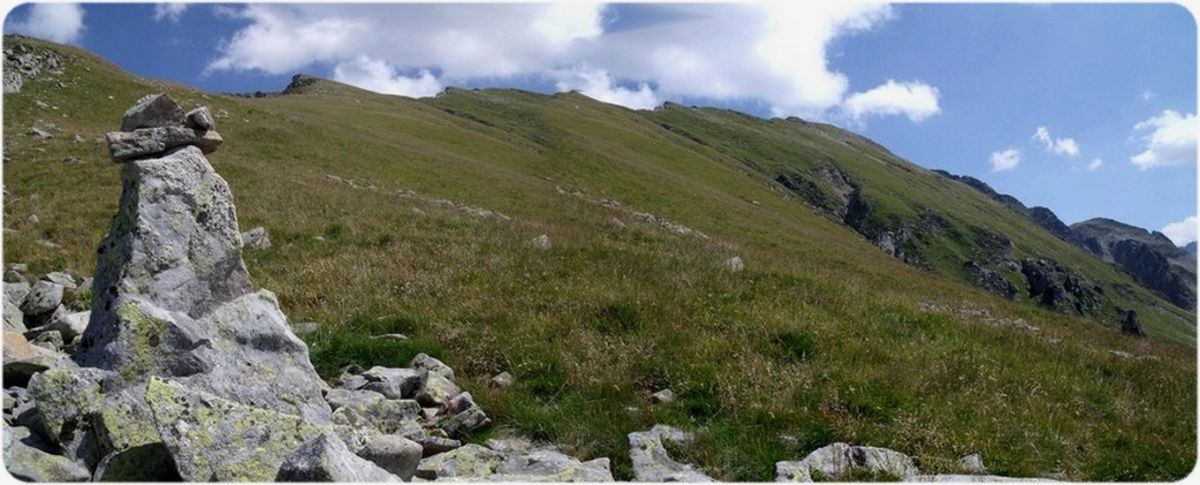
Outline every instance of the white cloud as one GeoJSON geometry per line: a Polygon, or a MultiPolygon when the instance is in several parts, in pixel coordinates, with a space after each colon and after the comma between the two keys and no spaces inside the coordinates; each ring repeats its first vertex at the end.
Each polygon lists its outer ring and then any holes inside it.
{"type": "Polygon", "coordinates": [[[30,5],[28,16],[23,21],[13,22],[12,31],[61,43],[76,43],[84,30],[84,21],[85,11],[81,5],[73,3],[35,3],[30,5]]]}
{"type": "Polygon", "coordinates": [[[1180,221],[1168,224],[1162,228],[1161,232],[1174,242],[1177,245],[1181,246],[1197,240],[1197,225],[1198,221],[1196,216],[1190,216],[1180,221]]]}
{"type": "Polygon", "coordinates": [[[1093,158],[1087,166],[1087,170],[1092,171],[1098,170],[1103,164],[1103,161],[1099,158],[1093,158]]]}
{"type": "Polygon", "coordinates": [[[1041,143],[1044,148],[1048,151],[1060,155],[1066,155],[1072,157],[1078,156],[1080,151],[1077,142],[1072,138],[1062,138],[1054,139],[1046,127],[1038,126],[1032,138],[1041,143]]]}
{"type": "Polygon", "coordinates": [[[1149,101],[1153,99],[1157,96],[1157,93],[1149,89],[1145,89],[1139,94],[1139,98],[1143,101],[1149,101]]]}
{"type": "Polygon", "coordinates": [[[567,74],[555,85],[559,91],[577,91],[587,96],[600,101],[619,105],[634,109],[652,109],[662,104],[655,92],[645,83],[640,83],[636,90],[617,85],[609,74],[603,70],[579,71],[567,74]]]}
{"type": "Polygon", "coordinates": [[[1131,158],[1131,162],[1143,170],[1158,167],[1189,164],[1195,164],[1197,159],[1197,132],[1200,128],[1195,114],[1182,115],[1172,110],[1164,110],[1161,114],[1138,123],[1134,127],[1134,132],[1142,144],[1143,151],[1131,158]]]}
{"type": "Polygon", "coordinates": [[[153,21],[161,21],[166,20],[170,22],[177,23],[190,5],[186,3],[158,3],[154,5],[153,21]]]}
{"type": "Polygon", "coordinates": [[[209,65],[208,70],[257,71],[280,75],[315,66],[335,66],[365,55],[403,73],[428,68],[442,85],[471,83],[497,85],[528,78],[553,81],[561,89],[578,89],[597,98],[637,107],[677,98],[754,102],[766,106],[777,116],[794,115],[817,118],[857,113],[857,117],[901,115],[920,121],[937,113],[937,88],[923,84],[891,82],[850,96],[850,79],[830,67],[828,49],[836,39],[873,29],[896,16],[890,5],[847,2],[776,2],[690,5],[646,4],[655,23],[608,32],[614,12],[602,4],[574,3],[543,4],[485,4],[469,6],[442,4],[368,4],[346,5],[299,4],[250,4],[231,14],[247,24],[218,46],[218,55],[209,65]]]}
{"type": "Polygon", "coordinates": [[[852,118],[858,120],[871,115],[904,115],[917,124],[940,112],[938,102],[939,92],[937,88],[920,82],[898,83],[889,79],[886,83],[868,91],[856,93],[848,97],[845,102],[845,108],[852,118]]]}
{"type": "Polygon", "coordinates": [[[1012,170],[1021,162],[1021,154],[1019,150],[1010,148],[1005,150],[991,153],[990,162],[993,172],[1012,170]]]}
{"type": "Polygon", "coordinates": [[[370,58],[366,56],[360,56],[353,60],[340,63],[334,68],[334,80],[381,93],[399,95],[417,98],[434,96],[443,91],[444,87],[428,69],[421,69],[416,76],[406,76],[398,74],[396,70],[383,61],[370,58]]]}

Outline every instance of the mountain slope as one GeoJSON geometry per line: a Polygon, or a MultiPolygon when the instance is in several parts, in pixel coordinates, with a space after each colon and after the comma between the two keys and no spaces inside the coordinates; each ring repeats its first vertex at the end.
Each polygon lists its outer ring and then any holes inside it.
{"type": "Polygon", "coordinates": [[[1120,267],[1145,286],[1157,292],[1169,301],[1185,309],[1194,309],[1196,304],[1196,259],[1187,249],[1175,246],[1165,235],[1104,218],[1095,218],[1071,225],[1071,230],[1082,238],[1087,248],[1105,260],[1120,267]]]}
{"type": "Polygon", "coordinates": [[[979,451],[993,473],[1095,479],[1171,479],[1188,474],[1195,460],[1195,355],[1190,314],[1159,299],[1106,263],[1058,239],[973,189],[905,162],[865,139],[829,126],[675,106],[639,113],[572,94],[548,96],[509,90],[451,91],[427,101],[380,95],[319,79],[296,94],[255,98],[219,96],[128,75],[83,51],[34,41],[21,41],[63,53],[69,60],[63,76],[27,81],[19,94],[4,96],[4,261],[29,263],[33,272],[62,269],[91,274],[96,250],[120,192],[118,175],[97,137],[114,128],[122,110],[147,91],[166,91],[186,106],[210,104],[226,142],[210,159],[234,191],[242,229],[263,225],[276,246],[245,253],[255,284],[274,289],[288,316],[321,322],[321,330],[305,336],[319,371],[330,378],[344,365],[402,365],[422,350],[449,363],[497,423],[567,447],[582,457],[612,456],[617,474],[628,478],[625,434],[661,422],[698,431],[697,443],[681,452],[719,478],[768,480],[775,460],[796,459],[835,440],[885,446],[911,453],[929,472],[952,471],[959,455],[979,451]],[[1113,304],[1137,309],[1152,338],[1134,339],[1089,320],[992,295],[968,285],[961,258],[981,259],[975,241],[999,234],[1009,240],[1014,258],[1049,257],[1121,293],[1113,304]],[[926,271],[896,259],[838,217],[850,179],[869,208],[858,227],[886,233],[929,214],[947,237],[908,240],[926,271]],[[804,198],[777,179],[807,179],[821,197],[804,198]],[[669,386],[679,398],[671,405],[650,405],[648,394],[669,386]],[[499,370],[513,373],[516,384],[501,391],[485,384],[499,370]],[[412,337],[404,342],[369,339],[370,334],[399,331],[412,337]],[[25,133],[52,123],[55,137],[42,141],[25,133]],[[746,260],[746,271],[730,272],[724,262],[735,255],[746,260]],[[530,243],[543,233],[553,242],[548,250],[530,243]]]}

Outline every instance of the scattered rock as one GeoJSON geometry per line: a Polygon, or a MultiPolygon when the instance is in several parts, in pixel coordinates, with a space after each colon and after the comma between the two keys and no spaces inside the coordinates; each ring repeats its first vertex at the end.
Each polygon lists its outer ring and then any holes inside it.
{"type": "Polygon", "coordinates": [[[656,425],[647,431],[630,433],[628,436],[630,452],[634,475],[634,481],[645,482],[708,482],[714,480],[693,466],[676,462],[669,455],[663,443],[665,441],[683,444],[691,441],[691,435],[679,429],[663,425],[656,425]]]}
{"type": "Polygon", "coordinates": [[[674,392],[670,389],[664,389],[651,395],[651,402],[658,404],[668,404],[673,402],[675,398],[674,392]]]}
{"type": "Polygon", "coordinates": [[[514,381],[513,377],[510,373],[506,372],[502,372],[490,378],[489,383],[492,387],[501,388],[507,387],[512,385],[514,381]]]}
{"type": "Polygon", "coordinates": [[[1136,311],[1132,310],[1126,310],[1121,327],[1121,332],[1124,334],[1139,337],[1145,337],[1146,335],[1144,330],[1138,320],[1136,311]]]}
{"type": "Polygon", "coordinates": [[[201,130],[216,130],[215,120],[207,107],[199,107],[190,111],[186,114],[187,126],[194,129],[201,130]]]}
{"type": "Polygon", "coordinates": [[[64,286],[49,281],[41,280],[34,284],[20,306],[21,311],[28,316],[41,316],[48,315],[61,305],[64,291],[64,286]]]}
{"type": "Polygon", "coordinates": [[[358,451],[358,455],[405,481],[410,481],[415,474],[423,454],[423,446],[411,440],[395,435],[379,435],[368,439],[364,447],[358,451]]]}
{"type": "Polygon", "coordinates": [[[889,449],[863,446],[855,446],[842,443],[834,443],[814,451],[802,460],[797,462],[782,461],[776,464],[776,481],[811,482],[819,479],[826,480],[836,480],[851,473],[862,473],[884,478],[907,480],[917,475],[919,471],[911,457],[889,449]]]}
{"type": "Polygon", "coordinates": [[[725,264],[728,270],[732,272],[740,272],[744,270],[745,266],[744,262],[741,257],[736,256],[727,260],[725,264]]]}
{"type": "Polygon", "coordinates": [[[299,449],[289,455],[280,467],[274,479],[278,481],[319,482],[394,482],[400,479],[371,462],[352,454],[344,443],[334,435],[325,433],[305,442],[299,449]]]}
{"type": "Polygon", "coordinates": [[[547,250],[552,247],[552,243],[548,235],[543,234],[534,238],[531,242],[535,248],[543,250],[547,250]]]}
{"type": "Polygon", "coordinates": [[[491,421],[482,410],[477,406],[469,392],[462,392],[447,402],[442,414],[450,416],[439,425],[450,437],[459,438],[465,437],[490,425],[491,421]]]}
{"type": "Polygon", "coordinates": [[[265,227],[259,226],[242,233],[243,247],[253,249],[267,249],[271,247],[271,242],[265,227]]]}
{"type": "Polygon", "coordinates": [[[388,368],[377,366],[365,371],[362,376],[367,382],[362,388],[377,392],[389,399],[406,399],[415,398],[423,382],[425,373],[421,370],[405,368],[388,368]]]}
{"type": "Polygon", "coordinates": [[[36,225],[39,224],[40,220],[36,214],[31,214],[26,220],[28,224],[32,225],[36,225]]]}
{"type": "Polygon", "coordinates": [[[398,333],[388,333],[386,334],[374,335],[370,336],[371,339],[376,340],[406,341],[410,339],[406,335],[398,333]]]}
{"type": "Polygon", "coordinates": [[[44,140],[53,138],[53,136],[50,132],[46,130],[41,128],[33,127],[26,133],[30,136],[36,139],[44,140]]]}
{"type": "Polygon", "coordinates": [[[441,361],[424,353],[419,353],[410,363],[410,367],[419,370],[426,370],[433,374],[439,375],[451,381],[455,379],[454,371],[447,365],[441,361]]]}
{"type": "Polygon", "coordinates": [[[473,444],[469,444],[454,450],[423,459],[418,467],[416,477],[427,480],[533,482],[604,482],[613,481],[609,461],[603,458],[586,462],[582,462],[551,449],[541,449],[525,452],[504,452],[473,444]]]}
{"type": "Polygon", "coordinates": [[[972,453],[960,457],[957,461],[958,468],[964,473],[972,475],[983,475],[987,473],[986,467],[984,465],[981,455],[977,453],[972,453]]]}
{"type": "Polygon", "coordinates": [[[48,447],[26,427],[5,427],[3,434],[3,450],[4,464],[8,472],[20,480],[36,482],[76,482],[90,480],[91,474],[84,466],[68,458],[45,451],[48,447]]]}

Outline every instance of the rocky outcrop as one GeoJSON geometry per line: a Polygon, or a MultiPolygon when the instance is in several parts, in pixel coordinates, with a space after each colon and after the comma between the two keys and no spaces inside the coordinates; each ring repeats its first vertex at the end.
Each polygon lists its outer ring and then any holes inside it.
{"type": "Polygon", "coordinates": [[[1021,262],[1021,271],[1026,280],[1028,294],[1041,305],[1063,313],[1085,316],[1096,316],[1101,312],[1102,290],[1053,260],[1036,258],[1027,258],[1021,262]]]}
{"type": "Polygon", "coordinates": [[[1121,324],[1121,332],[1124,334],[1139,337],[1145,337],[1146,335],[1144,330],[1138,320],[1137,312],[1133,310],[1127,310],[1121,324]]]}
{"type": "Polygon", "coordinates": [[[28,81],[48,76],[58,76],[63,74],[64,61],[58,54],[50,50],[39,47],[22,36],[12,35],[5,35],[4,40],[3,83],[3,94],[18,94],[28,81]]]}
{"type": "Polygon", "coordinates": [[[837,480],[852,474],[872,476],[879,479],[908,480],[916,476],[919,471],[912,458],[904,454],[889,449],[865,446],[855,446],[844,443],[835,443],[814,451],[800,461],[794,462],[783,461],[776,464],[776,481],[787,482],[811,482],[819,480],[837,480]]]}
{"type": "Polygon", "coordinates": [[[1106,261],[1112,263],[1131,276],[1143,286],[1155,292],[1172,303],[1184,309],[1194,309],[1196,305],[1196,258],[1185,249],[1177,247],[1162,233],[1150,231],[1109,219],[1095,218],[1073,225],[1072,229],[1084,238],[1086,248],[1106,261]]]}

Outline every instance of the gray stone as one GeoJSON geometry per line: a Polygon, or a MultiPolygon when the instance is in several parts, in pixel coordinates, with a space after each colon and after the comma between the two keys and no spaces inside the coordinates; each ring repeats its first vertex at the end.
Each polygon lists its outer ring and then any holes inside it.
{"type": "Polygon", "coordinates": [[[75,280],[71,275],[64,272],[52,272],[43,276],[41,280],[47,281],[58,284],[64,288],[64,290],[73,290],[77,288],[77,284],[75,280]]]}
{"type": "Polygon", "coordinates": [[[56,330],[47,330],[43,326],[38,332],[30,341],[31,344],[54,351],[61,351],[64,347],[64,340],[62,334],[56,330]]]}
{"type": "Polygon", "coordinates": [[[917,475],[905,480],[909,482],[940,482],[963,483],[986,482],[1052,482],[1057,481],[1047,478],[1022,478],[987,475],[938,474],[940,475],[917,475]]]}
{"type": "Polygon", "coordinates": [[[453,382],[442,376],[431,372],[427,374],[416,394],[416,400],[423,406],[431,407],[444,405],[447,401],[461,392],[461,389],[453,382]]]}
{"type": "Polygon", "coordinates": [[[674,402],[675,396],[671,389],[664,389],[651,395],[651,401],[656,404],[668,404],[674,402]]]}
{"type": "Polygon", "coordinates": [[[410,339],[406,335],[398,333],[388,333],[386,334],[373,335],[369,337],[374,340],[385,340],[402,341],[406,341],[410,339]]]}
{"type": "Polygon", "coordinates": [[[23,79],[21,73],[11,69],[6,68],[3,72],[3,94],[12,94],[19,93],[23,85],[23,79]]]}
{"type": "Polygon", "coordinates": [[[983,475],[987,473],[987,469],[984,465],[981,455],[977,453],[972,453],[960,457],[957,461],[958,466],[961,471],[967,474],[978,475],[983,475]]]}
{"type": "Polygon", "coordinates": [[[732,272],[742,272],[745,268],[745,263],[741,257],[736,256],[727,260],[725,264],[728,270],[732,272]]]}
{"type": "Polygon", "coordinates": [[[307,334],[317,332],[320,328],[320,323],[311,321],[302,322],[296,323],[292,325],[293,332],[299,335],[307,334]]]}
{"type": "Polygon", "coordinates": [[[399,478],[369,461],[354,455],[341,440],[331,433],[324,433],[304,443],[299,449],[287,456],[274,479],[280,481],[323,482],[400,482],[399,478]]]}
{"type": "Polygon", "coordinates": [[[358,456],[372,462],[381,468],[397,476],[402,480],[409,482],[414,475],[422,457],[423,449],[422,445],[400,436],[394,435],[378,435],[367,440],[365,446],[357,452],[358,456]]]}
{"type": "Polygon", "coordinates": [[[415,397],[423,381],[425,372],[419,370],[406,368],[390,368],[375,366],[362,373],[362,377],[368,381],[363,388],[380,393],[390,399],[409,399],[415,397]]]}
{"type": "Polygon", "coordinates": [[[536,450],[526,453],[502,452],[474,444],[468,444],[457,449],[423,459],[417,470],[417,477],[428,480],[530,482],[592,482],[613,481],[607,458],[583,462],[553,450],[545,449],[536,450]]]}
{"type": "Polygon", "coordinates": [[[38,482],[70,482],[87,481],[92,477],[86,467],[68,458],[45,451],[45,446],[27,427],[4,427],[3,434],[3,453],[4,463],[8,472],[19,480],[38,482]]]}
{"type": "Polygon", "coordinates": [[[406,421],[416,421],[421,409],[415,400],[393,400],[373,391],[361,390],[331,389],[327,392],[326,397],[332,408],[336,411],[342,408],[347,408],[362,416],[375,428],[384,433],[393,433],[400,429],[406,421]]]}
{"type": "Polygon", "coordinates": [[[184,112],[180,106],[166,94],[151,94],[143,97],[124,113],[121,125],[121,131],[128,132],[143,128],[183,126],[187,120],[184,112]]]}
{"type": "Polygon", "coordinates": [[[552,247],[552,243],[548,235],[543,234],[534,238],[531,242],[534,247],[541,250],[547,250],[552,247]]]}
{"type": "Polygon", "coordinates": [[[42,328],[48,331],[56,331],[60,333],[63,341],[69,343],[75,339],[75,337],[82,335],[86,329],[90,318],[91,311],[85,311],[73,313],[57,313],[48,324],[42,328]]]}
{"type": "Polygon", "coordinates": [[[28,131],[28,135],[36,139],[48,139],[53,138],[53,135],[48,131],[44,129],[33,127],[28,131]]]}
{"type": "Polygon", "coordinates": [[[55,368],[34,375],[29,381],[28,390],[29,396],[38,408],[38,430],[47,441],[61,448],[66,456],[75,457],[89,465],[94,465],[99,458],[96,440],[91,424],[101,411],[104,401],[99,383],[107,376],[103,370],[88,368],[55,368]]]}
{"type": "Polygon", "coordinates": [[[64,291],[63,286],[49,281],[39,280],[32,287],[20,306],[21,311],[25,314],[33,316],[42,315],[47,315],[58,307],[62,302],[64,291]]]}
{"type": "Polygon", "coordinates": [[[634,473],[634,481],[645,482],[663,482],[667,481],[686,482],[706,482],[714,480],[692,465],[678,463],[670,457],[664,445],[664,440],[680,444],[688,443],[691,439],[691,435],[679,429],[663,425],[656,425],[647,431],[630,433],[628,436],[631,460],[634,473]]]}
{"type": "Polygon", "coordinates": [[[424,353],[420,353],[410,362],[410,367],[417,370],[426,370],[433,374],[439,375],[451,381],[455,379],[454,371],[447,365],[441,361],[424,353]]]}
{"type": "Polygon", "coordinates": [[[8,386],[25,386],[33,375],[52,368],[65,367],[74,367],[74,364],[65,354],[33,345],[20,333],[6,330],[3,333],[3,383],[8,386]]]}
{"type": "Polygon", "coordinates": [[[269,481],[275,478],[285,460],[304,444],[328,431],[328,425],[320,426],[298,416],[240,404],[176,383],[151,377],[144,397],[152,411],[156,428],[173,458],[180,476],[184,481],[269,481]]]}
{"type": "Polygon", "coordinates": [[[451,437],[462,438],[490,425],[491,421],[473,399],[469,392],[461,392],[453,398],[447,401],[441,412],[449,417],[440,423],[440,427],[451,437]]]}
{"type": "Polygon", "coordinates": [[[241,255],[241,244],[233,200],[227,184],[214,170],[196,147],[186,147],[161,158],[137,160],[122,166],[124,187],[118,212],[99,251],[90,322],[85,331],[78,360],[88,366],[112,370],[126,382],[144,382],[148,376],[175,377],[187,385],[234,401],[307,418],[316,424],[328,423],[331,411],[321,395],[321,382],[308,359],[308,347],[292,333],[273,293],[263,290],[253,293],[241,255]]]}
{"type": "Polygon", "coordinates": [[[460,441],[444,437],[430,436],[420,436],[413,438],[414,441],[421,445],[424,457],[426,457],[460,448],[462,444],[460,441]]]}
{"type": "Polygon", "coordinates": [[[19,307],[6,298],[3,304],[3,310],[4,330],[18,332],[23,334],[29,330],[23,322],[24,316],[19,307]]]}
{"type": "Polygon", "coordinates": [[[216,131],[203,131],[181,126],[164,127],[139,129],[129,132],[109,132],[106,136],[106,141],[109,147],[111,159],[116,162],[124,162],[145,157],[152,157],[166,154],[171,149],[187,146],[197,147],[204,154],[214,153],[224,141],[216,131]]]}
{"type": "Polygon", "coordinates": [[[242,233],[243,247],[253,249],[267,249],[271,247],[271,242],[268,234],[265,228],[259,226],[242,233]]]}
{"type": "Polygon", "coordinates": [[[343,407],[347,407],[359,412],[365,412],[365,410],[386,399],[382,394],[368,390],[331,389],[326,393],[325,398],[334,412],[343,407]]]}
{"type": "Polygon", "coordinates": [[[492,387],[501,388],[507,387],[512,385],[514,380],[512,375],[507,372],[502,372],[494,376],[489,380],[489,383],[492,387]]]}
{"type": "Polygon", "coordinates": [[[28,279],[23,273],[15,271],[10,269],[5,272],[4,277],[4,281],[6,284],[11,283],[18,283],[26,285],[26,292],[28,289],[28,279]]]}
{"type": "Polygon", "coordinates": [[[190,111],[186,114],[187,126],[194,129],[203,130],[216,130],[215,121],[208,107],[199,107],[190,111]]]}
{"type": "Polygon", "coordinates": [[[809,482],[819,479],[829,479],[833,480],[850,473],[860,473],[901,480],[908,480],[916,476],[919,472],[911,457],[889,449],[864,446],[855,446],[842,443],[834,443],[814,451],[802,460],[797,462],[777,462],[776,467],[776,481],[809,482]]]}

